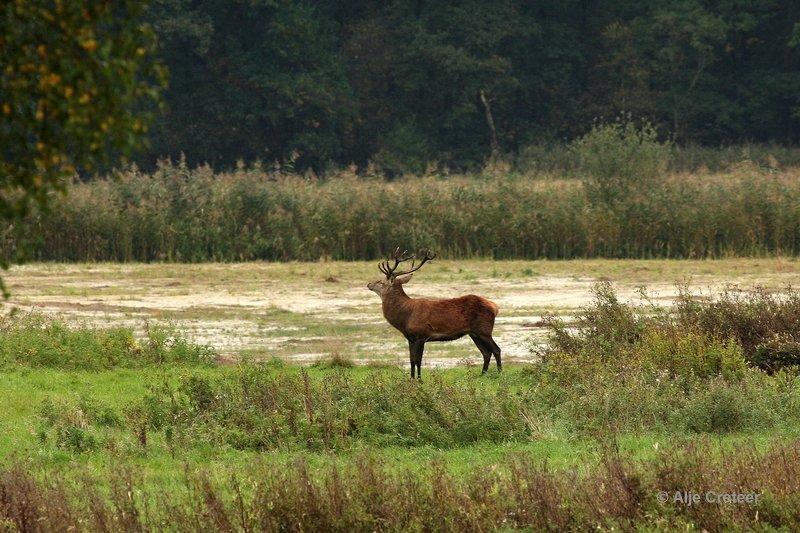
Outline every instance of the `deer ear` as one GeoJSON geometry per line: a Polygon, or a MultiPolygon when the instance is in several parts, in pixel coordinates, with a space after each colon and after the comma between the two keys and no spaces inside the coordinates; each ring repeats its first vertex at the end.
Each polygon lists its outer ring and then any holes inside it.
{"type": "Polygon", "coordinates": [[[403,275],[396,278],[397,283],[402,284],[404,284],[411,280],[413,274],[405,274],[407,275],[403,275]]]}

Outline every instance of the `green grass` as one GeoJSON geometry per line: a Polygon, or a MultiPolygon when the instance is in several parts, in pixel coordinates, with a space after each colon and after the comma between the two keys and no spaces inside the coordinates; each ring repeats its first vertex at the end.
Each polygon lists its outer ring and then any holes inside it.
{"type": "Polygon", "coordinates": [[[215,355],[211,348],[190,342],[173,329],[145,324],[144,338],[136,338],[133,329],[122,327],[99,329],[86,326],[70,326],[55,318],[33,313],[21,316],[7,316],[0,319],[0,366],[19,364],[28,366],[59,367],[81,369],[94,369],[120,367],[141,367],[149,364],[176,363],[200,364],[213,362],[215,355]]]}
{"type": "MultiPolygon", "coordinates": [[[[0,412],[0,456],[3,460],[33,458],[41,469],[68,468],[74,461],[100,471],[124,459],[164,478],[178,478],[185,463],[214,470],[224,464],[231,468],[244,468],[251,460],[290,461],[299,456],[310,458],[311,464],[321,466],[333,461],[346,461],[368,450],[397,469],[412,468],[433,458],[440,458],[455,474],[466,473],[473,467],[490,465],[500,461],[511,452],[522,452],[558,468],[577,467],[596,462],[605,438],[575,435],[565,431],[553,430],[547,435],[527,440],[495,443],[481,442],[472,445],[440,448],[433,446],[394,446],[376,447],[363,443],[339,452],[294,450],[260,452],[202,445],[180,449],[174,456],[161,441],[142,451],[133,445],[134,436],[125,430],[115,430],[120,439],[130,441],[130,447],[121,446],[116,452],[105,450],[82,454],[56,449],[39,441],[37,437],[40,407],[46,399],[71,399],[88,396],[120,412],[147,393],[149,384],[166,380],[176,385],[181,378],[191,374],[215,378],[235,376],[238,371],[235,367],[190,368],[178,366],[166,366],[158,368],[104,370],[99,372],[50,369],[17,369],[0,374],[0,394],[5,408],[0,412]],[[119,450],[128,450],[121,458],[119,450]]],[[[620,450],[627,456],[639,460],[653,458],[660,449],[709,440],[709,436],[703,434],[646,431],[616,434],[620,450]]],[[[722,449],[733,448],[745,442],[763,449],[775,441],[800,437],[800,424],[713,436],[712,440],[722,449]]],[[[502,378],[488,379],[477,378],[475,371],[450,369],[431,372],[446,383],[478,382],[483,389],[493,389],[507,383],[511,391],[518,390],[525,378],[521,370],[510,369],[502,378]]],[[[355,378],[369,382],[374,372],[386,372],[365,367],[355,367],[344,370],[355,378]]],[[[311,367],[306,370],[313,380],[323,380],[341,370],[311,367]]],[[[300,367],[284,364],[279,372],[299,375],[300,367]]],[[[404,373],[392,371],[398,380],[406,379],[404,373]]]]}
{"type": "MultiPolygon", "coordinates": [[[[505,441],[482,440],[462,445],[378,445],[368,438],[337,449],[307,449],[295,445],[266,450],[241,449],[203,439],[203,428],[196,434],[199,439],[170,446],[160,431],[150,431],[147,447],[141,446],[123,413],[153,391],[151,386],[166,383],[176,387],[189,376],[237,383],[243,370],[235,366],[160,365],[140,368],[91,371],[21,367],[0,372],[0,494],[17,503],[0,511],[10,517],[37,516],[45,524],[63,524],[48,511],[69,501],[75,507],[69,516],[105,506],[127,509],[133,503],[119,494],[135,494],[138,521],[172,524],[175,529],[186,529],[188,523],[218,525],[214,517],[223,507],[229,516],[251,516],[258,512],[276,513],[277,523],[308,523],[332,512],[330,503],[312,503],[329,498],[331,476],[340,476],[348,489],[349,498],[383,501],[394,506],[413,490],[413,499],[431,499],[421,517],[449,516],[446,523],[428,527],[459,530],[469,526],[452,522],[463,510],[483,516],[484,529],[517,522],[532,528],[586,529],[586,523],[611,525],[631,518],[655,531],[695,523],[710,530],[748,522],[750,514],[692,516],[690,509],[651,506],[654,492],[676,486],[703,489],[697,477],[717,490],[735,484],[769,492],[776,508],[792,509],[791,488],[794,471],[772,473],[800,441],[800,425],[796,422],[724,433],[695,433],[674,428],[578,434],[566,424],[545,426],[537,435],[505,441]],[[87,429],[100,437],[101,446],[84,451],[56,445],[51,436],[42,442],[42,405],[73,405],[90,397],[90,404],[121,414],[122,425],[87,429]],[[529,504],[538,509],[539,498],[544,498],[543,509],[567,509],[579,525],[564,526],[557,515],[526,519],[518,513],[529,504]],[[634,482],[635,498],[644,509],[632,518],[616,501],[632,498],[615,492],[634,482]],[[584,503],[587,496],[601,499],[589,506],[610,506],[599,517],[587,518],[584,503]],[[237,514],[234,505],[237,485],[251,512],[237,514]],[[26,514],[19,510],[19,500],[33,502],[35,509],[26,514]],[[296,510],[297,517],[281,517],[280,504],[296,510]],[[182,514],[191,510],[200,514],[190,521],[182,514]],[[731,467],[732,459],[745,465],[749,470],[731,467]],[[493,486],[498,492],[486,503],[473,503],[493,494],[493,486]],[[156,517],[143,513],[145,502],[156,517]],[[451,500],[463,491],[463,500],[451,500]],[[44,483],[41,495],[36,483],[44,483]]],[[[476,370],[453,369],[429,371],[422,387],[474,387],[478,394],[501,391],[508,395],[525,394],[530,386],[531,373],[523,368],[509,368],[505,373],[480,377],[476,370]]],[[[375,386],[380,375],[400,383],[400,392],[419,387],[396,368],[297,366],[274,361],[265,370],[276,376],[299,379],[305,374],[317,385],[339,378],[343,373],[363,387],[375,386]]],[[[791,516],[776,515],[771,504],[757,509],[774,526],[793,524],[791,516]]],[[[368,520],[374,511],[344,511],[343,521],[368,520]]],[[[353,528],[334,522],[321,528],[347,530],[353,528]]],[[[389,513],[399,522],[410,516],[399,510],[389,513]]],[[[393,403],[414,399],[388,393],[393,403]]],[[[387,523],[369,529],[396,528],[387,523]]],[[[224,426],[205,426],[212,432],[224,426]]]]}
{"type": "MultiPolygon", "coordinates": [[[[0,493],[43,480],[81,495],[89,478],[110,497],[129,472],[142,480],[134,485],[162,512],[161,493],[209,501],[186,485],[197,476],[206,476],[225,505],[232,502],[231,479],[241,480],[248,495],[257,494],[273,479],[276,505],[280,485],[299,491],[305,470],[321,495],[336,472],[351,482],[363,471],[399,490],[417,486],[430,510],[444,500],[451,520],[466,506],[482,516],[483,528],[496,528],[506,520],[532,527],[557,527],[558,513],[541,521],[512,518],[526,501],[543,501],[539,507],[573,513],[572,524],[627,524],[625,504],[595,518],[582,493],[603,484],[640,503],[635,520],[658,529],[689,523],[711,530],[754,524],[751,514],[691,515],[651,506],[652,491],[669,483],[745,483],[754,476],[774,493],[774,503],[757,509],[775,527],[796,523],[775,509],[792,509],[792,469],[781,471],[781,457],[794,457],[800,438],[800,374],[792,367],[800,346],[800,295],[788,290],[722,294],[709,301],[679,300],[671,310],[648,304],[641,307],[626,304],[603,283],[595,288],[595,300],[583,310],[570,309],[569,330],[557,320],[549,322],[550,339],[540,364],[506,364],[505,372],[481,376],[479,368],[424,369],[422,383],[412,382],[400,367],[348,364],[359,355],[350,347],[362,330],[378,336],[383,326],[358,327],[356,320],[335,322],[323,316],[254,305],[252,318],[267,328],[276,325],[302,327],[305,335],[325,338],[295,346],[329,343],[330,356],[320,364],[304,367],[287,363],[268,350],[257,352],[261,364],[204,364],[195,357],[141,357],[146,337],[126,344],[107,340],[108,330],[84,322],[73,325],[25,315],[7,317],[0,338],[6,357],[0,371],[0,493]],[[493,490],[522,491],[489,504],[480,499],[487,482],[493,490]],[[65,357],[25,358],[32,347],[65,357]],[[548,494],[528,495],[525,489],[555,483],[548,494]],[[512,478],[520,462],[527,464],[521,479],[512,478]],[[23,484],[15,467],[35,477],[23,484]],[[459,492],[470,492],[469,500],[452,499],[459,492]],[[732,460],[745,470],[724,470],[732,460]]],[[[508,281],[503,287],[513,295],[529,264],[532,284],[547,276],[624,278],[628,288],[639,281],[690,273],[712,279],[759,276],[777,287],[800,271],[798,261],[733,259],[719,262],[629,261],[566,262],[558,269],[549,262],[441,262],[431,265],[429,287],[445,282],[453,271],[508,281]]],[[[227,265],[170,265],[100,266],[36,265],[12,273],[19,286],[48,288],[34,282],[44,273],[53,287],[65,278],[77,285],[86,281],[86,267],[98,271],[87,291],[106,291],[114,279],[124,284],[147,271],[152,277],[136,286],[142,296],[172,289],[170,274],[202,292],[227,265]]],[[[274,265],[234,265],[227,274],[231,283],[249,283],[250,291],[275,280],[288,294],[327,289],[349,298],[372,265],[338,263],[274,265]],[[341,272],[340,283],[323,282],[323,269],[341,272]]],[[[194,319],[208,312],[209,323],[235,317],[232,309],[188,308],[194,319]]],[[[135,339],[134,330],[106,319],[124,339],[135,339]]],[[[363,483],[347,487],[370,500],[368,474],[363,483]]],[[[302,491],[285,497],[304,514],[302,491]]],[[[182,354],[196,354],[194,344],[183,341],[182,354]]],[[[162,350],[172,349],[173,341],[154,344],[162,350]]],[[[45,491],[41,502],[60,501],[45,491]]],[[[319,513],[332,513],[329,501],[319,513]]],[[[173,320],[181,313],[165,311],[173,320]]],[[[264,507],[257,498],[252,509],[264,507]]]]}
{"type": "MultiPolygon", "coordinates": [[[[590,524],[630,528],[632,523],[658,530],[695,524],[710,530],[754,525],[750,513],[693,514],[694,510],[653,504],[654,491],[679,487],[727,488],[731,484],[767,491],[766,502],[756,510],[775,527],[796,523],[782,509],[792,509],[791,490],[800,424],[795,414],[757,424],[746,422],[719,430],[694,429],[668,418],[657,424],[643,425],[635,412],[658,413],[646,400],[640,378],[665,363],[662,345],[617,338],[605,348],[640,353],[629,367],[607,363],[608,371],[625,374],[625,380],[591,380],[603,370],[589,365],[584,374],[571,368],[570,353],[560,354],[563,365],[511,366],[501,374],[480,375],[478,369],[427,370],[423,383],[410,381],[401,368],[352,366],[337,361],[304,368],[277,360],[261,365],[196,365],[152,362],[135,368],[44,368],[19,361],[0,370],[0,493],[14,504],[0,510],[9,521],[37,515],[42,524],[56,524],[70,504],[69,516],[105,508],[120,521],[119,508],[143,523],[204,524],[219,526],[219,520],[245,520],[263,511],[277,523],[316,523],[324,529],[351,529],[353,523],[369,523],[368,528],[423,527],[406,524],[401,495],[410,493],[431,511],[419,515],[429,528],[458,530],[479,523],[490,529],[506,524],[537,528],[584,529],[590,524]],[[318,433],[326,416],[334,429],[351,416],[356,422],[352,433],[326,442],[318,433]],[[281,428],[281,440],[241,442],[241,429],[261,436],[271,420],[281,428]],[[355,507],[337,512],[335,479],[340,478],[355,507]],[[393,522],[370,522],[382,513],[359,499],[395,506],[393,522]],[[632,411],[601,404],[610,393],[629,399],[632,411]],[[399,427],[386,432],[382,423],[393,420],[418,428],[419,436],[399,427]],[[599,487],[605,487],[598,504],[585,499],[599,487]],[[300,429],[295,433],[286,411],[294,409],[300,429]],[[248,512],[237,514],[239,489],[248,512]],[[136,494],[134,514],[125,493],[136,494]],[[488,402],[492,408],[476,409],[475,400],[488,402]],[[639,511],[631,514],[627,503],[633,498],[639,511]],[[580,382],[595,387],[592,391],[573,386],[580,382]],[[144,513],[145,502],[155,515],[144,513]],[[597,405],[580,407],[587,399],[597,405]],[[36,510],[24,511],[28,501],[36,510]]],[[[657,398],[681,409],[699,402],[699,392],[709,386],[737,394],[743,390],[740,381],[722,382],[705,374],[720,361],[712,344],[685,345],[702,357],[674,367],[676,388],[657,389],[657,398]],[[694,379],[701,380],[675,398],[694,379]]],[[[602,305],[585,316],[569,345],[593,343],[611,331],[627,331],[626,315],[617,306],[602,305]]],[[[772,405],[777,389],[797,400],[797,376],[768,377],[755,370],[745,370],[756,408],[772,405]]],[[[548,359],[564,347],[553,341],[548,359]]],[[[760,304],[748,307],[758,321],[760,304]]],[[[706,406],[699,411],[688,416],[701,419],[706,406]]]]}
{"type": "MultiPolygon", "coordinates": [[[[0,341],[9,355],[4,368],[20,373],[5,383],[31,402],[12,411],[28,415],[26,438],[35,438],[46,448],[79,453],[121,450],[134,455],[167,450],[172,455],[203,448],[265,452],[283,451],[341,453],[365,448],[428,447],[451,449],[477,445],[517,444],[541,440],[575,440],[644,434],[669,436],[750,433],[791,433],[799,423],[800,380],[794,371],[798,349],[800,294],[789,289],[777,296],[764,291],[743,295],[725,293],[717,300],[695,302],[683,294],[671,312],[652,303],[642,307],[621,303],[607,283],[596,287],[596,302],[578,314],[570,330],[558,319],[547,319],[551,337],[540,364],[508,367],[506,373],[481,376],[476,368],[425,372],[425,383],[409,382],[401,368],[352,366],[351,352],[341,345],[329,360],[305,370],[276,360],[267,364],[213,367],[197,365],[199,347],[180,338],[151,333],[145,344],[159,357],[148,357],[129,329],[111,330],[128,342],[108,341],[106,330],[69,326],[37,316],[7,317],[0,341]],[[113,395],[77,385],[110,367],[136,367],[135,385],[106,378],[113,395]],[[24,381],[40,367],[73,372],[55,376],[72,381],[59,389],[59,379],[49,379],[50,390],[39,381],[24,381]],[[41,349],[65,358],[30,356],[41,349]],[[79,353],[86,365],[73,364],[74,353],[79,353]],[[174,349],[181,357],[167,356],[174,349]]],[[[12,436],[24,435],[0,419],[12,436]]],[[[3,446],[20,447],[18,441],[3,446]]]]}

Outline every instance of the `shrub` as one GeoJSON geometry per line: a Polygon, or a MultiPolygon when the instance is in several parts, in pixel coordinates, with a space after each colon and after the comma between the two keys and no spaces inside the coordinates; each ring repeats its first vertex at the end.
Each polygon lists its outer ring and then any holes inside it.
{"type": "Polygon", "coordinates": [[[283,372],[268,366],[244,366],[234,374],[214,379],[199,375],[190,375],[181,380],[177,389],[168,386],[154,387],[131,411],[139,427],[160,430],[170,425],[175,436],[192,443],[205,442],[241,449],[305,448],[314,450],[347,448],[358,442],[381,446],[457,446],[481,441],[494,442],[523,439],[529,437],[529,429],[520,413],[525,407],[522,398],[507,394],[502,388],[466,384],[448,385],[434,373],[422,384],[399,378],[396,369],[372,369],[366,383],[345,370],[327,371],[324,379],[312,378],[303,370],[299,374],[283,372]]]}
{"type": "Polygon", "coordinates": [[[515,163],[515,169],[520,172],[529,175],[545,173],[558,173],[562,174],[573,173],[578,167],[578,157],[576,151],[566,144],[562,143],[552,143],[550,144],[532,144],[524,146],[517,155],[515,163]]]}
{"type": "Polygon", "coordinates": [[[717,172],[750,163],[764,169],[773,171],[780,168],[792,167],[800,165],[800,151],[793,147],[789,147],[772,144],[745,144],[719,147],[708,147],[693,145],[675,147],[670,162],[670,169],[679,172],[691,172],[701,170],[708,170],[717,172]]]}
{"type": "Polygon", "coordinates": [[[628,116],[622,116],[612,123],[596,123],[589,133],[573,142],[572,148],[577,155],[587,193],[591,201],[606,204],[613,204],[625,198],[634,192],[640,192],[656,183],[666,170],[670,152],[670,143],[659,142],[656,130],[649,122],[645,121],[639,126],[628,116]]]}
{"type": "MultiPolygon", "coordinates": [[[[695,301],[682,289],[673,312],[651,303],[640,307],[620,303],[609,283],[600,283],[595,289],[595,304],[579,312],[569,327],[561,319],[549,318],[550,342],[541,352],[542,364],[540,370],[531,373],[538,386],[537,400],[558,412],[561,418],[572,421],[578,430],[591,432],[640,428],[684,429],[701,432],[737,431],[775,425],[783,418],[796,420],[795,406],[800,398],[800,380],[795,372],[777,371],[778,379],[773,379],[759,369],[757,355],[764,354],[761,338],[772,339],[777,334],[793,336],[800,332],[792,315],[796,296],[790,289],[777,296],[769,296],[763,290],[732,298],[728,292],[715,300],[695,301]]],[[[766,368],[773,372],[791,358],[772,355],[766,368]]]]}
{"type": "Polygon", "coordinates": [[[355,365],[354,361],[344,356],[337,350],[328,358],[315,361],[312,366],[318,368],[326,368],[330,369],[339,368],[345,369],[354,367],[355,365]]]}
{"type": "Polygon", "coordinates": [[[764,339],[759,343],[755,345],[750,356],[752,363],[759,367],[769,371],[774,371],[781,368],[788,367],[796,367],[800,366],[800,343],[794,336],[783,333],[779,333],[770,338],[764,339]]]}
{"type": "Polygon", "coordinates": [[[198,364],[212,362],[215,354],[210,347],[192,344],[173,329],[162,327],[148,327],[144,340],[137,339],[130,328],[97,329],[86,326],[70,326],[56,319],[39,314],[0,317],[0,365],[22,365],[26,366],[98,370],[117,367],[135,367],[156,363],[173,363],[198,364]]]}
{"type": "Polygon", "coordinates": [[[733,339],[741,346],[746,358],[751,364],[771,373],[781,368],[800,365],[800,293],[790,287],[776,294],[771,293],[760,286],[751,291],[724,290],[718,298],[705,302],[694,300],[686,288],[682,288],[676,302],[677,320],[681,327],[692,327],[715,337],[733,339]]]}
{"type": "Polygon", "coordinates": [[[70,398],[55,400],[48,398],[39,406],[40,427],[38,435],[42,442],[52,441],[57,448],[76,453],[81,453],[96,450],[105,440],[103,429],[121,425],[121,419],[115,411],[105,404],[87,396],[82,396],[78,399],[70,398]]]}
{"type": "Polygon", "coordinates": [[[712,432],[723,433],[742,429],[748,426],[748,417],[751,407],[743,397],[740,391],[729,387],[726,383],[713,380],[707,386],[694,391],[691,399],[684,408],[676,412],[677,417],[682,420],[690,431],[699,432],[712,432]]]}
{"type": "Polygon", "coordinates": [[[600,282],[593,288],[595,299],[593,305],[579,311],[570,327],[557,317],[549,317],[544,321],[550,330],[548,346],[540,354],[545,362],[557,358],[562,365],[565,357],[598,358],[610,366],[648,364],[672,374],[705,377],[722,374],[732,381],[742,376],[747,364],[772,372],[788,366],[797,366],[800,362],[800,293],[790,287],[774,295],[759,286],[751,291],[734,291],[728,288],[716,298],[702,300],[694,299],[686,287],[680,287],[673,310],[652,304],[640,308],[619,302],[610,282],[600,282]]]}

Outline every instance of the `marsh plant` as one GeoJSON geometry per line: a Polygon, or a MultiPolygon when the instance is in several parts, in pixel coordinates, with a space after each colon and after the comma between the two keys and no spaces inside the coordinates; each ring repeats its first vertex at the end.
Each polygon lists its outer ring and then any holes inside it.
{"type": "Polygon", "coordinates": [[[604,146],[602,139],[629,135],[619,125],[593,133],[579,149],[585,156],[583,180],[519,176],[423,176],[386,181],[343,173],[321,178],[248,168],[222,173],[165,162],[151,174],[132,169],[116,176],[71,184],[70,193],[48,214],[36,214],[0,238],[0,244],[9,256],[23,242],[29,243],[29,258],[50,261],[146,261],[349,260],[382,259],[401,242],[410,249],[432,248],[443,258],[581,258],[588,257],[675,258],[800,253],[800,212],[796,205],[800,184],[790,172],[765,177],[763,170],[747,166],[723,175],[650,175],[660,169],[661,146],[642,162],[634,149],[642,141],[634,131],[615,157],[627,160],[606,173],[604,158],[592,159],[604,146]]]}

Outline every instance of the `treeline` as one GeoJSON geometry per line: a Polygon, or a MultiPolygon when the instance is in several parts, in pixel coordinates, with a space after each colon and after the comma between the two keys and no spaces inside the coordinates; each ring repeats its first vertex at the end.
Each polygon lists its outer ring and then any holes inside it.
{"type": "Polygon", "coordinates": [[[677,142],[719,146],[746,141],[794,144],[800,137],[800,3],[773,0],[714,2],[707,0],[648,2],[599,0],[399,1],[279,1],[155,0],[147,16],[158,37],[160,57],[171,73],[165,112],[159,115],[149,134],[150,149],[138,158],[141,167],[152,169],[157,157],[185,154],[190,164],[207,162],[220,169],[232,167],[236,160],[278,162],[299,169],[373,163],[385,172],[422,171],[430,160],[459,170],[480,164],[493,152],[509,153],[571,139],[586,132],[596,117],[612,118],[623,111],[654,122],[662,136],[677,142]]]}
{"type": "Polygon", "coordinates": [[[4,236],[5,252],[12,251],[18,242],[27,243],[29,259],[55,261],[188,261],[295,260],[359,260],[379,258],[399,244],[412,248],[427,246],[450,258],[476,257],[513,258],[655,257],[674,258],[800,253],[800,184],[790,173],[764,171],[751,164],[724,174],[685,175],[675,174],[622,189],[616,179],[569,180],[504,174],[477,178],[428,176],[387,182],[379,176],[371,178],[345,172],[324,180],[251,168],[216,175],[208,166],[192,169],[184,162],[175,165],[164,163],[154,172],[125,171],[115,179],[99,179],[86,183],[75,183],[49,214],[36,214],[4,236]]]}

